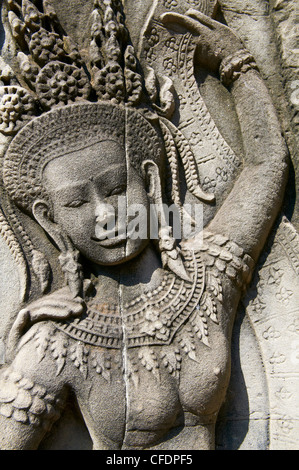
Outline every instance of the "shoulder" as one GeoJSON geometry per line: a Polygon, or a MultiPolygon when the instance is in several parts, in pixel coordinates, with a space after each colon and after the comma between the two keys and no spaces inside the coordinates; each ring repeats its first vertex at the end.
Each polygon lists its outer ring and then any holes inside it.
{"type": "Polygon", "coordinates": [[[64,334],[56,329],[55,322],[47,321],[34,324],[21,338],[16,349],[15,356],[12,365],[15,371],[18,371],[35,382],[45,386],[48,389],[52,389],[57,392],[62,388],[66,379],[62,372],[66,356],[67,340],[64,334]]]}
{"type": "Polygon", "coordinates": [[[254,266],[254,261],[249,255],[245,253],[244,249],[228,238],[224,236],[210,232],[204,230],[194,238],[183,243],[182,248],[193,251],[202,258],[202,261],[207,271],[213,271],[219,276],[223,275],[224,276],[235,282],[238,287],[243,288],[250,282],[251,277],[254,266]]]}
{"type": "Polygon", "coordinates": [[[42,323],[33,326],[21,340],[17,349],[15,357],[12,363],[1,370],[0,377],[0,415],[10,418],[19,423],[28,424],[35,426],[41,426],[45,429],[51,428],[52,423],[58,419],[63,409],[67,396],[65,381],[62,377],[57,377],[57,368],[55,368],[55,362],[50,360],[47,353],[47,345],[50,341],[51,336],[54,332],[54,327],[49,323],[42,323]]]}

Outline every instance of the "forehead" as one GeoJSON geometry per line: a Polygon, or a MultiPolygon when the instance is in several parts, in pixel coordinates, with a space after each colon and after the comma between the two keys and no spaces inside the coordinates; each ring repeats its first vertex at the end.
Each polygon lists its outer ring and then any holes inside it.
{"type": "Polygon", "coordinates": [[[50,161],[45,167],[43,171],[43,178],[44,182],[57,187],[67,184],[89,179],[95,176],[99,177],[102,173],[104,178],[108,177],[109,171],[114,174],[116,165],[119,172],[125,172],[127,167],[125,149],[118,142],[106,140],[82,149],[78,151],[63,155],[50,161]]]}

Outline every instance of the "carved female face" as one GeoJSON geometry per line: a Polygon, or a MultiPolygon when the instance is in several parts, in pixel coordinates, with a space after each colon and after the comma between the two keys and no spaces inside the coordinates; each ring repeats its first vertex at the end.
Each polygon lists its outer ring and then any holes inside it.
{"type": "Polygon", "coordinates": [[[147,212],[149,203],[143,179],[134,169],[130,167],[130,179],[128,174],[125,151],[119,144],[113,141],[104,141],[83,150],[54,159],[46,165],[43,174],[43,185],[52,202],[53,222],[68,235],[77,249],[88,259],[98,264],[109,265],[118,264],[130,259],[140,253],[148,243],[147,239],[136,238],[132,239],[128,230],[129,219],[122,214],[130,203],[140,204],[146,208],[147,212]]]}

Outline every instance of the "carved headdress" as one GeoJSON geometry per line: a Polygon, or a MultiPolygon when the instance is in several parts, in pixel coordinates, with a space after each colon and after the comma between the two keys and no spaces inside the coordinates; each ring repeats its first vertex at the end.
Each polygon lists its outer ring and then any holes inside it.
{"type": "Polygon", "coordinates": [[[43,196],[42,171],[48,161],[66,153],[82,149],[109,137],[125,145],[128,161],[139,171],[143,160],[153,160],[161,169],[165,165],[168,170],[169,203],[174,202],[182,214],[184,210],[181,202],[179,178],[179,158],[184,169],[187,187],[195,196],[204,201],[212,201],[213,195],[202,192],[194,157],[187,142],[178,137],[178,132],[167,118],[174,110],[171,80],[167,81],[158,99],[159,91],[153,92],[154,78],[145,81],[126,30],[121,0],[95,0],[91,20],[90,43],[88,58],[83,60],[76,45],[61,27],[49,0],[7,0],[7,15],[12,35],[16,43],[16,57],[13,65],[15,73],[2,63],[2,85],[0,93],[0,131],[11,141],[3,161],[3,179],[6,190],[13,201],[25,211],[31,212],[32,203],[37,198],[43,196]],[[150,100],[155,96],[155,104],[150,100]]]}
{"type": "MultiPolygon", "coordinates": [[[[126,135],[134,137],[134,154],[143,159],[152,159],[161,167],[161,151],[163,146],[158,134],[163,137],[167,158],[167,165],[171,174],[171,200],[181,207],[178,176],[179,155],[184,167],[188,189],[202,201],[212,201],[213,195],[204,193],[201,189],[194,158],[186,141],[177,148],[170,123],[166,118],[173,110],[174,105],[170,82],[163,92],[167,97],[165,105],[159,107],[148,98],[153,95],[153,79],[147,90],[126,28],[120,0],[95,0],[91,20],[90,45],[88,59],[84,62],[76,46],[63,30],[49,1],[8,0],[8,18],[12,34],[17,44],[17,81],[1,88],[0,130],[4,135],[16,136],[4,162],[4,181],[12,197],[24,208],[28,198],[23,191],[21,196],[17,187],[25,183],[25,174],[30,175],[25,168],[27,162],[38,163],[38,152],[51,154],[50,140],[60,140],[59,147],[77,145],[73,141],[80,141],[83,148],[85,138],[90,141],[92,132],[87,131],[95,126],[95,114],[99,119],[93,132],[98,135],[101,126],[105,134],[108,126],[112,133],[117,131],[115,126],[120,125],[120,135],[123,130],[123,119],[126,123],[126,135]],[[61,124],[61,130],[56,121],[60,122],[74,118],[74,125],[81,121],[82,132],[75,135],[71,126],[61,124]],[[30,125],[19,132],[29,121],[30,125]],[[84,107],[73,106],[84,103],[84,107]],[[156,122],[155,128],[149,121],[156,122]],[[119,114],[118,120],[114,117],[119,114]]],[[[36,186],[32,180],[27,186],[36,186]]],[[[133,147],[129,140],[128,149],[133,147]]]]}
{"type": "Polygon", "coordinates": [[[42,9],[38,9],[30,0],[9,2],[10,11],[8,15],[13,35],[21,50],[17,55],[20,80],[27,87],[7,86],[2,90],[1,131],[5,134],[16,135],[6,154],[3,165],[3,175],[4,183],[12,199],[24,209],[30,212],[32,201],[42,195],[41,170],[54,157],[87,147],[106,138],[113,138],[127,147],[131,164],[140,170],[141,159],[151,159],[160,165],[161,151],[161,144],[153,127],[134,107],[141,103],[142,83],[141,77],[136,71],[137,63],[132,46],[128,44],[128,33],[123,23],[120,2],[108,1],[101,3],[95,2],[95,8],[92,14],[91,41],[89,63],[84,63],[76,47],[61,29],[54,11],[47,0],[43,1],[42,9]]]}

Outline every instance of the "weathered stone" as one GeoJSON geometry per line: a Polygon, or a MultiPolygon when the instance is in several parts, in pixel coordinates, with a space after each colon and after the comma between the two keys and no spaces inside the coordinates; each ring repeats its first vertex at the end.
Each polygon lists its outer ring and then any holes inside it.
{"type": "Polygon", "coordinates": [[[1,363],[0,423],[0,449],[190,450],[237,449],[295,449],[298,444],[298,252],[298,234],[287,218],[294,203],[287,145],[295,168],[296,104],[293,72],[296,65],[296,11],[293,2],[277,2],[226,0],[87,0],[57,1],[11,0],[3,3],[2,57],[0,63],[0,177],[1,201],[0,226],[1,278],[1,363]],[[170,206],[174,209],[172,218],[167,217],[170,206]]]}

